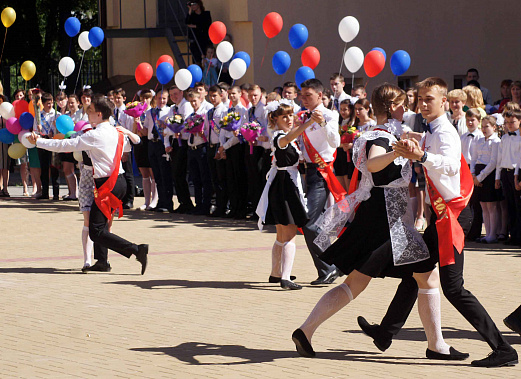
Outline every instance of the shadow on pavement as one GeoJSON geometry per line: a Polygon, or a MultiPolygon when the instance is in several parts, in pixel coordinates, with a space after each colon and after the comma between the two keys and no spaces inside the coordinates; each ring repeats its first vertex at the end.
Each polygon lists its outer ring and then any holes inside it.
{"type": "Polygon", "coordinates": [[[107,284],[132,285],[140,288],[149,290],[154,289],[175,289],[198,288],[227,289],[247,289],[271,291],[282,291],[278,285],[271,284],[263,282],[252,282],[230,281],[196,281],[177,279],[170,280],[160,280],[138,281],[122,281],[110,282],[107,284]]]}

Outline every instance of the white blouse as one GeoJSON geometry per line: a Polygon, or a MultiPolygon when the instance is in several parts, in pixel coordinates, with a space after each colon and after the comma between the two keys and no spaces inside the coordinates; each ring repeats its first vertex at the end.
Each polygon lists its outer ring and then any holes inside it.
{"type": "Polygon", "coordinates": [[[488,138],[483,137],[477,140],[471,147],[471,153],[472,159],[470,165],[471,174],[475,175],[475,168],[476,164],[481,164],[487,166],[476,177],[481,182],[496,169],[497,160],[499,147],[501,142],[500,138],[495,133],[488,138]]]}

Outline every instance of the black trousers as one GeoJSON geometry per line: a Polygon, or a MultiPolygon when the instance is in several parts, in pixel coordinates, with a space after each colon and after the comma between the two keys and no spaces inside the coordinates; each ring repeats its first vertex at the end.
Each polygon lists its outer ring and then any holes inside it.
{"type": "Polygon", "coordinates": [[[237,214],[242,215],[246,213],[247,185],[248,187],[246,169],[244,159],[244,154],[245,144],[239,143],[226,150],[226,165],[228,196],[230,200],[230,212],[233,214],[237,214]]]}
{"type": "Polygon", "coordinates": [[[188,162],[190,177],[194,186],[194,193],[196,206],[200,208],[202,207],[205,211],[209,211],[211,206],[212,190],[212,186],[209,167],[208,166],[207,147],[207,143],[204,143],[196,149],[188,148],[188,162]]]}
{"type": "Polygon", "coordinates": [[[166,159],[166,154],[163,142],[160,140],[156,142],[149,140],[148,145],[149,162],[153,172],[157,187],[158,197],[158,201],[157,208],[165,208],[169,210],[173,209],[173,187],[171,170],[169,162],[166,159]]]}
{"type": "Polygon", "coordinates": [[[193,204],[190,197],[190,193],[187,178],[187,156],[188,144],[187,140],[181,140],[181,146],[179,146],[177,138],[172,137],[170,140],[171,145],[173,149],[170,153],[171,161],[171,171],[173,178],[176,195],[179,203],[186,206],[193,207],[193,204]]]}
{"type": "Polygon", "coordinates": [[[245,145],[245,160],[247,169],[248,185],[248,200],[251,204],[253,211],[256,209],[266,183],[266,176],[271,166],[271,157],[270,155],[271,151],[261,146],[253,146],[253,154],[250,154],[250,145],[245,145]]]}
{"type": "MultiPolygon", "coordinates": [[[[90,213],[89,222],[89,235],[94,245],[94,258],[102,263],[108,263],[108,249],[115,251],[124,256],[130,258],[132,254],[136,254],[138,250],[138,246],[108,231],[108,220],[98,207],[95,201],[93,202],[90,213]]],[[[125,196],[126,190],[126,183],[123,175],[119,175],[112,193],[120,200],[125,196]]],[[[109,178],[94,179],[98,189],[109,178]]]]}
{"type": "Polygon", "coordinates": [[[127,187],[126,195],[122,200],[123,204],[133,205],[135,194],[135,190],[134,177],[132,163],[132,152],[123,154],[128,156],[126,161],[121,161],[122,166],[125,172],[123,175],[125,179],[127,187]]]}
{"type": "Polygon", "coordinates": [[[474,240],[480,237],[482,231],[483,217],[481,205],[479,199],[478,191],[474,191],[471,197],[469,202],[470,208],[472,212],[472,223],[470,229],[466,235],[469,240],[474,240]]]}
{"type": "Polygon", "coordinates": [[[41,171],[40,178],[42,185],[42,196],[49,197],[49,177],[51,177],[52,186],[53,190],[53,197],[59,197],[59,183],[58,185],[59,172],[57,168],[51,166],[52,153],[53,152],[38,148],[38,153],[40,164],[41,171]]]}
{"type": "Polygon", "coordinates": [[[309,221],[303,229],[303,233],[305,238],[306,243],[311,255],[319,277],[325,276],[336,268],[334,265],[330,265],[320,259],[319,257],[322,252],[314,243],[314,239],[318,236],[318,229],[316,222],[323,212],[326,204],[329,193],[329,190],[326,182],[319,171],[314,167],[308,167],[306,170],[306,184],[307,190],[306,195],[309,221]]]}
{"type": "Polygon", "coordinates": [[[504,168],[501,171],[501,183],[504,195],[507,201],[508,209],[508,216],[510,236],[514,242],[521,243],[521,219],[520,215],[521,207],[521,191],[517,191],[515,188],[514,175],[514,170],[508,170],[504,168]]]}
{"type": "Polygon", "coordinates": [[[226,160],[215,160],[214,158],[217,151],[219,147],[219,144],[211,145],[210,143],[208,150],[207,159],[208,157],[208,163],[213,189],[216,196],[216,212],[220,213],[225,211],[228,199],[227,193],[226,182],[226,160]]]}

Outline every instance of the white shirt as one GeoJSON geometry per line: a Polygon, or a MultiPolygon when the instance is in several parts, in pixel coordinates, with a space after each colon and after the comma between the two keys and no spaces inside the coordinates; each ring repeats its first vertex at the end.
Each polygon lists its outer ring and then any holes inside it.
{"type": "Polygon", "coordinates": [[[468,165],[472,160],[472,155],[471,153],[472,147],[480,138],[484,138],[483,132],[477,128],[472,132],[468,131],[460,137],[461,141],[461,150],[464,157],[468,165]]]}
{"type": "Polygon", "coordinates": [[[457,121],[453,120],[452,115],[453,114],[447,113],[447,117],[449,121],[455,128],[460,136],[461,136],[469,131],[466,125],[466,119],[465,115],[458,120],[457,121]]]}
{"type": "Polygon", "coordinates": [[[127,126],[127,120],[129,117],[123,112],[126,110],[126,106],[124,104],[120,107],[115,107],[113,116],[115,124],[116,125],[122,126],[128,129],[127,126]]]}
{"type": "Polygon", "coordinates": [[[377,124],[375,120],[371,119],[369,122],[363,125],[359,125],[358,128],[359,131],[362,132],[368,131],[370,128],[376,126],[377,124]]]}
{"type": "Polygon", "coordinates": [[[38,130],[36,117],[34,120],[33,129],[37,134],[41,134],[42,136],[54,135],[57,133],[56,124],[57,115],[54,109],[51,109],[49,113],[42,110],[40,112],[41,124],[40,122],[41,128],[41,133],[38,130]]]}
{"type": "MultiPolygon", "coordinates": [[[[332,111],[324,107],[325,106],[321,103],[313,110],[318,110],[322,112],[326,124],[323,128],[315,122],[307,128],[305,132],[314,148],[326,163],[333,161],[335,151],[340,145],[340,136],[338,131],[339,127],[338,118],[338,113],[332,111]]],[[[303,138],[301,135],[299,138],[299,144],[305,160],[310,163],[315,163],[314,160],[310,159],[304,145],[303,138]]]]}
{"type": "Polygon", "coordinates": [[[257,121],[262,127],[262,131],[260,136],[268,137],[268,141],[261,142],[257,140],[257,146],[260,146],[266,149],[271,149],[270,137],[268,133],[268,112],[263,103],[259,102],[255,107],[254,115],[250,118],[251,111],[252,113],[253,105],[248,111],[248,119],[252,118],[252,121],[257,121]]]}
{"type": "MultiPolygon", "coordinates": [[[[233,132],[226,130],[221,130],[219,138],[220,140],[220,145],[226,150],[239,143],[239,139],[235,136],[233,132]]],[[[248,110],[240,103],[236,106],[230,106],[223,116],[231,112],[231,107],[235,108],[235,110],[241,117],[241,126],[245,122],[247,122],[248,114],[248,110]]]]}
{"type": "Polygon", "coordinates": [[[85,110],[85,113],[83,108],[81,109],[80,109],[76,112],[78,115],[79,118],[78,122],[80,120],[89,122],[88,115],[85,110]]]}
{"type": "MultiPolygon", "coordinates": [[[[216,131],[211,128],[209,121],[209,110],[205,116],[205,128],[204,128],[206,135],[209,140],[210,144],[214,145],[220,143],[220,134],[221,130],[216,131]],[[209,139],[208,137],[209,134],[209,139]]],[[[221,102],[214,108],[213,115],[212,119],[216,126],[218,126],[222,118],[227,114],[228,110],[227,106],[221,102]]]]}
{"type": "Polygon", "coordinates": [[[80,121],[81,121],[82,116],[82,112],[80,109],[78,110],[72,114],[71,115],[70,111],[66,114],[69,115],[71,117],[74,123],[75,124],[80,121]]]}
{"type": "Polygon", "coordinates": [[[342,101],[347,99],[348,100],[353,104],[358,100],[358,98],[354,98],[356,99],[353,103],[353,98],[349,95],[343,91],[342,92],[337,98],[333,93],[331,100],[333,103],[333,109],[339,111],[340,105],[342,102],[342,101]],[[338,108],[336,107],[335,106],[335,100],[337,100],[338,108]]]}
{"type": "MultiPolygon", "coordinates": [[[[76,138],[60,140],[38,138],[36,142],[36,146],[50,151],[61,152],[87,151],[92,161],[94,170],[93,178],[100,178],[109,177],[113,171],[114,159],[116,152],[118,140],[118,133],[116,129],[107,122],[102,122],[96,126],[96,128],[76,138]]],[[[123,151],[128,152],[131,148],[128,138],[125,135],[123,151]]],[[[119,169],[119,174],[125,173],[120,162],[119,169]]]]}
{"type": "Polygon", "coordinates": [[[213,105],[209,102],[207,100],[203,100],[200,106],[200,109],[206,113],[211,109],[213,108],[213,105]]]}
{"type": "Polygon", "coordinates": [[[514,136],[509,135],[508,133],[502,136],[500,145],[498,150],[498,154],[496,170],[496,180],[500,180],[501,169],[517,169],[517,163],[521,156],[521,144],[520,131],[516,130],[514,136]]]}
{"type": "MultiPolygon", "coordinates": [[[[433,184],[445,201],[449,201],[460,196],[460,180],[461,156],[461,143],[459,135],[453,126],[448,120],[445,114],[439,117],[430,123],[432,133],[426,132],[420,142],[420,146],[424,146],[427,153],[427,160],[423,165],[433,184]]],[[[428,192],[426,190],[426,201],[430,204],[428,192]]]]}
{"type": "Polygon", "coordinates": [[[483,137],[473,143],[471,149],[471,156],[470,169],[472,174],[474,174],[476,164],[482,164],[486,166],[476,178],[481,182],[490,174],[494,171],[496,167],[499,147],[501,140],[495,133],[488,138],[483,137]]]}
{"type": "MultiPolygon", "coordinates": [[[[152,110],[158,108],[151,108],[146,111],[145,118],[143,125],[143,127],[148,129],[148,138],[151,142],[154,138],[153,132],[154,128],[154,122],[152,116],[152,110]]],[[[166,106],[161,108],[157,117],[156,124],[159,133],[161,133],[162,125],[160,125],[159,121],[164,121],[168,116],[170,111],[170,107],[166,106]]],[[[164,137],[165,148],[167,146],[166,141],[168,140],[168,136],[164,137]]],[[[164,135],[166,134],[166,130],[170,130],[167,128],[164,129],[164,135]]]]}

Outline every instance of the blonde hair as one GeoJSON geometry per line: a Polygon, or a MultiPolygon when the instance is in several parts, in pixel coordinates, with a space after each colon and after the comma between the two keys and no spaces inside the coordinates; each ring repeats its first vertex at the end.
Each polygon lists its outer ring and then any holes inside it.
{"type": "Polygon", "coordinates": [[[436,91],[442,95],[442,96],[446,97],[447,95],[448,86],[444,80],[438,77],[429,77],[418,83],[417,82],[416,86],[418,90],[423,89],[432,89],[436,91]]]}
{"type": "Polygon", "coordinates": [[[472,109],[468,109],[465,115],[466,119],[467,118],[475,117],[478,121],[481,121],[482,117],[480,111],[476,108],[470,108],[472,109]]]}
{"type": "Polygon", "coordinates": [[[452,99],[456,99],[461,101],[464,103],[466,103],[467,99],[467,94],[461,89],[454,89],[448,93],[447,97],[449,100],[452,99]]]}
{"type": "Polygon", "coordinates": [[[503,112],[503,116],[504,118],[504,113],[508,111],[516,110],[520,110],[521,108],[519,104],[511,101],[512,102],[508,102],[504,107],[503,112]]]}
{"type": "Polygon", "coordinates": [[[275,119],[279,117],[284,115],[293,114],[294,112],[293,108],[289,105],[285,104],[280,104],[278,108],[274,111],[270,112],[268,115],[268,121],[270,128],[275,128],[276,126],[276,121],[275,119]]]}
{"type": "Polygon", "coordinates": [[[476,87],[471,85],[466,85],[462,90],[467,94],[467,98],[466,105],[470,108],[480,108],[485,109],[485,106],[481,90],[480,89],[476,87]]]}
{"type": "Polygon", "coordinates": [[[267,95],[267,103],[271,102],[272,101],[277,101],[281,100],[281,95],[276,92],[272,92],[267,95]]]}
{"type": "Polygon", "coordinates": [[[495,117],[490,115],[488,115],[484,117],[481,122],[483,128],[483,122],[487,122],[493,127],[496,132],[497,130],[497,121],[495,117]]]}
{"type": "Polygon", "coordinates": [[[375,115],[385,115],[389,118],[392,118],[391,113],[391,104],[397,105],[406,102],[406,92],[400,88],[392,84],[385,83],[374,89],[371,98],[371,102],[373,109],[375,115]]]}

